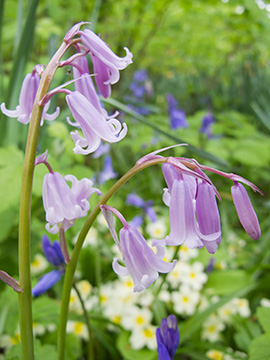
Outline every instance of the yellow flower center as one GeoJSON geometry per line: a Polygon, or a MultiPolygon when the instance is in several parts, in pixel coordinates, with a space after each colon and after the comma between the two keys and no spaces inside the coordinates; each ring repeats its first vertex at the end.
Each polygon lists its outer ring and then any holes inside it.
{"type": "Polygon", "coordinates": [[[150,329],[145,329],[144,332],[144,336],[148,338],[153,338],[154,334],[153,333],[150,329]]]}

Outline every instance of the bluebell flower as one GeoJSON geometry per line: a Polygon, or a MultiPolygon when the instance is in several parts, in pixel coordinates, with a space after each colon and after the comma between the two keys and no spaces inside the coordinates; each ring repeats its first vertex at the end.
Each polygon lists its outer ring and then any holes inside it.
{"type": "Polygon", "coordinates": [[[173,315],[169,315],[167,319],[163,318],[161,322],[160,328],[157,328],[156,333],[157,342],[158,350],[158,360],[173,360],[175,354],[178,347],[180,338],[176,317],[173,315]]]}
{"type": "Polygon", "coordinates": [[[139,70],[135,71],[133,77],[134,81],[139,82],[145,82],[148,78],[147,70],[141,69],[143,70],[139,70]]]}
{"type": "Polygon", "coordinates": [[[202,118],[201,122],[201,126],[199,131],[202,133],[206,134],[206,135],[208,139],[212,137],[213,136],[212,133],[211,129],[212,125],[215,121],[214,117],[211,113],[208,113],[202,118]]]}
{"type": "Polygon", "coordinates": [[[168,110],[170,117],[170,125],[171,129],[184,128],[188,127],[188,123],[186,117],[185,111],[182,110],[178,108],[178,104],[177,101],[172,94],[168,94],[167,97],[168,106],[168,110]]]}
{"type": "MultiPolygon", "coordinates": [[[[155,211],[152,206],[153,204],[153,200],[145,201],[140,197],[134,193],[132,193],[127,196],[126,203],[142,209],[145,215],[146,214],[148,216],[151,222],[155,222],[157,220],[157,216],[155,211]]],[[[140,223],[139,221],[137,217],[137,219],[134,223],[133,225],[136,224],[141,223],[140,224],[139,227],[141,225],[143,221],[143,217],[141,217],[140,223]]]]}
{"type": "Polygon", "coordinates": [[[65,261],[60,246],[60,242],[56,241],[52,244],[50,240],[46,234],[42,238],[42,246],[44,254],[52,266],[56,267],[56,268],[43,276],[34,287],[32,290],[32,294],[36,297],[41,295],[47,291],[58,282],[61,278],[65,271],[65,261]]]}
{"type": "Polygon", "coordinates": [[[112,164],[112,160],[111,156],[107,155],[104,159],[104,163],[103,170],[100,172],[99,177],[99,183],[102,184],[103,184],[109,180],[117,177],[119,175],[115,172],[114,172],[112,164]]]}

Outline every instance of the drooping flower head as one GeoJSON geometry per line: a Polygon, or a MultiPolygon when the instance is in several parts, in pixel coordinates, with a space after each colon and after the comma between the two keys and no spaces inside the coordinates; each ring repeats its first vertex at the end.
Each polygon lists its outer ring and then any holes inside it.
{"type": "Polygon", "coordinates": [[[126,56],[122,58],[117,56],[100,37],[90,30],[86,28],[86,30],[80,32],[82,42],[87,49],[90,53],[93,64],[95,76],[95,80],[99,89],[101,93],[105,98],[110,96],[111,90],[111,84],[115,84],[120,79],[119,70],[125,69],[132,61],[132,54],[127,48],[123,48],[126,50],[126,56]]]}
{"type": "Polygon", "coordinates": [[[177,349],[179,344],[180,338],[179,331],[177,325],[177,318],[173,315],[169,315],[167,319],[163,318],[161,322],[160,328],[157,328],[156,333],[157,342],[158,350],[158,360],[173,360],[177,349]]]}
{"type": "Polygon", "coordinates": [[[93,183],[90,179],[84,178],[78,181],[74,175],[68,175],[63,178],[58,172],[54,172],[47,162],[47,158],[43,154],[37,158],[36,163],[37,164],[42,162],[47,166],[50,172],[45,175],[43,183],[43,203],[46,214],[47,223],[45,227],[47,231],[54,234],[58,232],[60,225],[65,231],[74,224],[75,219],[86,216],[90,207],[89,200],[92,194],[95,192],[99,194],[102,193],[97,189],[93,187],[93,183]],[[71,188],[69,187],[68,182],[72,184],[71,188]]]}
{"type": "MultiPolygon", "coordinates": [[[[29,123],[35,98],[40,81],[40,77],[36,70],[40,69],[38,65],[34,67],[33,72],[27,74],[24,79],[22,85],[19,98],[19,104],[15,110],[10,110],[6,109],[5,103],[1,103],[1,110],[6,116],[11,117],[16,117],[18,121],[24,124],[28,124],[29,123]]],[[[49,108],[50,102],[47,102],[43,110],[41,121],[41,125],[43,125],[44,119],[49,121],[53,120],[58,116],[60,111],[58,107],[53,114],[48,114],[47,111],[49,108]]]]}
{"type": "Polygon", "coordinates": [[[76,123],[74,125],[80,127],[83,133],[84,137],[79,134],[77,130],[70,133],[75,144],[74,151],[77,154],[88,154],[97,150],[101,143],[101,140],[107,141],[111,143],[117,142],[124,138],[127,132],[127,127],[125,123],[122,125],[116,118],[112,117],[106,116],[103,108],[100,112],[84,95],[77,91],[74,91],[65,97],[76,123]]]}
{"type": "Polygon", "coordinates": [[[43,251],[46,257],[50,264],[56,268],[51,271],[43,276],[34,287],[32,290],[32,294],[37,297],[49,290],[53,286],[60,280],[65,271],[65,261],[58,241],[56,241],[52,244],[50,240],[46,234],[42,238],[42,245],[43,251]]]}
{"type": "Polygon", "coordinates": [[[171,264],[162,260],[164,256],[164,250],[162,246],[156,246],[157,250],[155,254],[152,249],[148,246],[145,239],[135,227],[129,225],[121,214],[115,209],[107,205],[103,205],[101,208],[103,214],[108,224],[110,232],[122,255],[124,264],[127,266],[124,267],[118,263],[118,259],[116,257],[113,262],[113,270],[119,275],[125,276],[130,274],[134,282],[134,292],[139,292],[145,289],[157,279],[159,275],[157,272],[166,273],[173,269],[176,263],[175,259],[171,264]],[[120,242],[119,240],[114,227],[114,223],[112,213],[113,213],[119,218],[123,225],[123,227],[119,232],[120,242]]]}

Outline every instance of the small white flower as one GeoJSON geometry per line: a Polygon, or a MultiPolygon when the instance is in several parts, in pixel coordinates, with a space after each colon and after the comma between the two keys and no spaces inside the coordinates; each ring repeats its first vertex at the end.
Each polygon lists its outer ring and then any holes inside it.
{"type": "Polygon", "coordinates": [[[143,348],[145,346],[152,350],[156,349],[157,345],[156,342],[156,334],[155,336],[156,327],[149,325],[148,327],[144,328],[139,328],[132,332],[132,333],[129,340],[130,343],[132,348],[136,350],[143,348]]]}
{"type": "Polygon", "coordinates": [[[231,316],[237,312],[237,311],[234,305],[233,301],[231,301],[229,302],[218,309],[217,313],[221,320],[225,322],[225,323],[229,323],[231,319],[231,316]]]}
{"type": "Polygon", "coordinates": [[[197,258],[199,254],[199,252],[197,248],[192,249],[187,247],[185,244],[182,244],[180,247],[178,255],[180,260],[187,261],[193,258],[197,258]]]}
{"type": "Polygon", "coordinates": [[[84,301],[88,298],[91,293],[92,287],[88,280],[80,280],[76,285],[77,288],[80,294],[80,295],[84,301]]]}
{"type": "Polygon", "coordinates": [[[164,221],[162,220],[157,220],[157,221],[150,223],[146,226],[146,231],[152,239],[163,239],[166,235],[167,231],[167,227],[164,221]]]}
{"type": "Polygon", "coordinates": [[[270,300],[266,298],[262,298],[264,299],[261,299],[260,304],[262,307],[270,307],[270,300]]]}
{"type": "Polygon", "coordinates": [[[78,296],[73,287],[71,290],[69,305],[69,309],[71,312],[80,313],[78,314],[82,313],[82,310],[80,301],[78,296]]]}
{"type": "Polygon", "coordinates": [[[33,330],[34,336],[36,336],[45,334],[46,330],[45,326],[44,325],[33,322],[33,330]]]}
{"type": "Polygon", "coordinates": [[[186,271],[185,275],[182,280],[183,284],[185,284],[191,286],[194,290],[198,290],[198,291],[202,289],[204,282],[205,284],[207,280],[207,276],[203,271],[203,264],[199,262],[194,262],[190,267],[186,269],[186,271]]]}
{"type": "Polygon", "coordinates": [[[123,316],[122,323],[123,327],[128,330],[136,331],[139,328],[145,328],[149,326],[152,318],[152,312],[146,308],[141,308],[134,306],[133,307],[129,309],[131,310],[125,315],[127,316],[123,316]]]}
{"type": "Polygon", "coordinates": [[[211,342],[216,342],[218,339],[219,341],[220,333],[220,332],[224,330],[225,328],[225,326],[224,325],[216,315],[212,314],[213,315],[210,315],[208,319],[204,322],[203,327],[202,334],[202,338],[207,340],[211,342]]]}
{"type": "Polygon", "coordinates": [[[178,288],[180,284],[183,280],[189,270],[190,266],[186,263],[182,261],[178,261],[175,266],[169,273],[167,277],[167,280],[173,289],[174,289],[178,288]]]}
{"type": "Polygon", "coordinates": [[[224,358],[224,354],[221,352],[217,350],[213,350],[215,349],[211,350],[208,350],[206,354],[209,359],[214,360],[223,360],[224,358]]]}
{"type": "Polygon", "coordinates": [[[200,296],[199,292],[195,291],[188,286],[185,285],[181,286],[181,287],[179,292],[172,292],[171,297],[172,295],[172,300],[174,307],[175,312],[182,315],[182,314],[187,315],[192,315],[195,311],[195,310],[200,298],[200,296]]]}
{"type": "Polygon", "coordinates": [[[32,263],[31,264],[31,273],[34,275],[36,275],[42,272],[48,267],[48,263],[45,257],[40,254],[36,254],[32,263]]]}
{"type": "Polygon", "coordinates": [[[232,303],[235,307],[238,314],[243,317],[245,318],[250,316],[251,314],[251,312],[249,306],[248,300],[243,298],[242,299],[238,298],[234,299],[233,299],[232,303]]]}
{"type": "Polygon", "coordinates": [[[68,321],[67,324],[67,331],[68,333],[72,333],[78,337],[85,340],[88,340],[88,333],[87,328],[85,324],[81,322],[72,321],[68,321]]]}

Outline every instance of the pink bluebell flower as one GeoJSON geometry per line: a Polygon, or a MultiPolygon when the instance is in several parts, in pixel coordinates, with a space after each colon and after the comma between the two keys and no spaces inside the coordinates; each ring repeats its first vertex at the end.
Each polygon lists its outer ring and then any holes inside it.
{"type": "MultiPolygon", "coordinates": [[[[28,124],[29,123],[35,98],[40,81],[40,76],[36,73],[36,66],[32,72],[26,75],[23,81],[21,90],[19,98],[19,104],[15,110],[10,110],[6,109],[5,103],[1,103],[1,110],[6,116],[11,117],[16,117],[18,121],[24,124],[28,124]]],[[[59,106],[53,114],[48,114],[47,112],[49,108],[50,102],[47,102],[44,107],[41,120],[41,125],[43,125],[44,119],[50,121],[56,119],[60,111],[59,106]]]]}
{"type": "Polygon", "coordinates": [[[164,250],[162,246],[156,245],[156,253],[148,246],[145,239],[136,228],[129,225],[121,214],[115,209],[107,205],[103,205],[101,208],[103,214],[108,224],[110,232],[122,255],[124,263],[126,267],[123,266],[118,263],[118,258],[113,259],[113,270],[119,275],[124,276],[131,275],[134,283],[134,292],[139,292],[145,289],[157,279],[159,275],[158,272],[167,273],[173,269],[176,264],[176,259],[171,264],[162,260],[164,256],[164,250]],[[114,227],[114,223],[112,213],[116,215],[122,223],[123,227],[119,232],[120,242],[114,227]]]}
{"type": "Polygon", "coordinates": [[[88,211],[90,208],[89,200],[92,194],[95,192],[99,195],[101,194],[100,190],[93,187],[93,182],[89,179],[85,178],[78,180],[74,175],[68,175],[63,178],[58,172],[54,172],[48,163],[47,160],[48,151],[36,158],[36,165],[42,163],[46,165],[50,172],[45,175],[43,182],[43,203],[46,214],[47,223],[45,227],[48,232],[55,234],[58,232],[60,227],[65,231],[71,227],[74,223],[75,219],[86,216],[88,211]],[[66,183],[71,181],[71,187],[66,183]]]}
{"type": "Polygon", "coordinates": [[[162,319],[160,327],[156,329],[156,333],[158,352],[158,360],[173,360],[177,349],[179,344],[180,338],[176,317],[173,315],[169,315],[167,319],[165,318],[162,319]]]}
{"type": "Polygon", "coordinates": [[[123,48],[126,50],[126,56],[122,57],[118,57],[108,46],[102,39],[89,29],[85,29],[87,30],[80,31],[81,39],[84,45],[90,53],[93,64],[95,76],[95,80],[99,89],[101,93],[105,98],[110,96],[111,90],[111,84],[115,84],[120,79],[119,71],[126,68],[132,61],[132,54],[127,48],[123,48]]]}
{"type": "Polygon", "coordinates": [[[249,236],[254,240],[258,240],[261,235],[260,225],[256,214],[254,210],[246,190],[242,184],[235,181],[234,187],[232,185],[231,192],[232,196],[235,207],[240,221],[243,227],[249,236]]]}
{"type": "Polygon", "coordinates": [[[76,123],[74,125],[80,127],[83,133],[84,137],[79,134],[77,130],[70,133],[75,144],[74,150],[75,154],[88,154],[97,150],[101,143],[101,140],[112,143],[117,142],[124,138],[127,132],[127,127],[125,123],[121,124],[116,118],[107,116],[106,117],[105,110],[99,111],[84,95],[77,91],[73,91],[65,97],[76,123]]]}
{"type": "Polygon", "coordinates": [[[200,178],[197,182],[195,177],[183,173],[170,164],[166,163],[162,165],[162,169],[168,188],[163,197],[165,204],[170,206],[170,234],[166,237],[165,242],[168,245],[179,245],[185,243],[186,247],[193,248],[197,247],[200,248],[206,246],[207,250],[212,253],[216,251],[217,244],[220,242],[221,233],[219,215],[215,201],[215,192],[211,186],[203,182],[198,185],[198,181],[202,181],[200,178]],[[207,215],[211,220],[207,219],[207,215]]]}
{"type": "Polygon", "coordinates": [[[50,240],[46,234],[42,238],[42,245],[43,251],[47,259],[51,265],[57,268],[44,275],[32,289],[32,293],[35,297],[39,296],[47,291],[58,282],[61,278],[65,271],[65,264],[64,257],[61,251],[60,245],[58,241],[54,241],[52,245],[50,240]]]}

